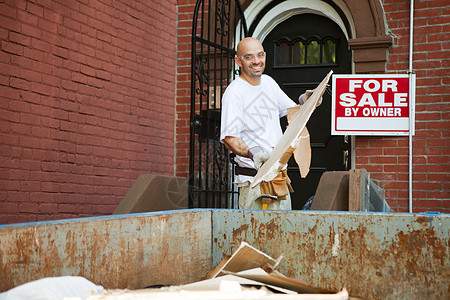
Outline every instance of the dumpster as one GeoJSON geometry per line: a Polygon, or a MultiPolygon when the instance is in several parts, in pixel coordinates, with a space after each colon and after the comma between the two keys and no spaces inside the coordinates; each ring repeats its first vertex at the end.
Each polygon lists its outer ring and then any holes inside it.
{"type": "Polygon", "coordinates": [[[67,275],[82,276],[95,283],[109,289],[137,289],[158,285],[182,285],[200,280],[227,255],[231,255],[243,241],[274,257],[284,256],[276,269],[288,277],[302,279],[316,286],[333,290],[347,289],[352,296],[370,299],[448,299],[450,278],[449,245],[450,216],[446,214],[359,213],[351,212],[282,211],[192,209],[40,222],[4,225],[0,226],[0,291],[5,291],[21,284],[42,278],[67,275]]]}

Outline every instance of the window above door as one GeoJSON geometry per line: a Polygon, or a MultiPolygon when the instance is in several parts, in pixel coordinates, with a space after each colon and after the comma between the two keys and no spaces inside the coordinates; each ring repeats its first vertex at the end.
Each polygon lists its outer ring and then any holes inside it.
{"type": "Polygon", "coordinates": [[[306,66],[310,67],[316,65],[336,66],[337,64],[336,60],[337,40],[331,37],[326,37],[321,39],[317,38],[312,38],[306,39],[299,37],[292,40],[285,38],[280,39],[274,43],[274,67],[288,67],[292,66],[295,67],[306,66]]]}

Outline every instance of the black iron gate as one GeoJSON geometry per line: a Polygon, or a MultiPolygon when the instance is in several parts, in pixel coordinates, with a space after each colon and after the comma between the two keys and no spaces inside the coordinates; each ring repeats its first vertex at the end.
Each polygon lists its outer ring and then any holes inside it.
{"type": "Polygon", "coordinates": [[[247,35],[247,28],[242,8],[238,0],[198,0],[194,11],[192,31],[192,56],[191,89],[190,139],[189,192],[189,207],[194,208],[234,208],[236,190],[232,183],[233,171],[230,167],[228,151],[219,141],[220,131],[220,119],[221,97],[226,87],[234,78],[237,72],[234,60],[236,43],[247,35]]]}

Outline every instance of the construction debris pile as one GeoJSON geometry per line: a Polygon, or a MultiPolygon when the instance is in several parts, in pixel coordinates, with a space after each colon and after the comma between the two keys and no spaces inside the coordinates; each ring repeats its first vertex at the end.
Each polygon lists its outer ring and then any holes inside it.
{"type": "Polygon", "coordinates": [[[27,283],[0,294],[0,300],[19,299],[35,300],[39,299],[84,300],[117,300],[140,299],[182,299],[186,300],[215,299],[323,299],[349,299],[348,291],[344,288],[340,291],[332,291],[311,285],[300,279],[286,277],[275,269],[284,256],[275,259],[253,247],[246,242],[242,242],[240,246],[232,256],[227,256],[213,269],[206,275],[204,280],[184,285],[176,286],[153,287],[137,290],[107,290],[81,277],[75,276],[68,276],[47,278],[27,283]]]}

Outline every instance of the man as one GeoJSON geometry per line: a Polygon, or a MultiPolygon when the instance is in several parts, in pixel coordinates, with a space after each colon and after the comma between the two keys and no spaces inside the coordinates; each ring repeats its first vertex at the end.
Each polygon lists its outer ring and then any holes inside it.
{"type": "MultiPolygon", "coordinates": [[[[240,41],[237,47],[236,63],[240,68],[240,76],[227,87],[222,99],[221,135],[220,140],[229,150],[236,154],[236,163],[245,170],[252,169],[259,169],[268,158],[270,153],[283,135],[279,119],[287,114],[287,109],[296,106],[295,102],[290,99],[270,76],[264,74],[266,56],[263,46],[257,39],[249,37],[240,41]]],[[[240,189],[239,196],[239,209],[262,209],[261,199],[258,199],[261,194],[260,187],[250,188],[254,174],[250,172],[243,172],[235,176],[235,182],[240,189]]],[[[279,200],[267,205],[267,209],[274,209],[291,210],[291,201],[289,192],[285,200],[279,200]]]]}

